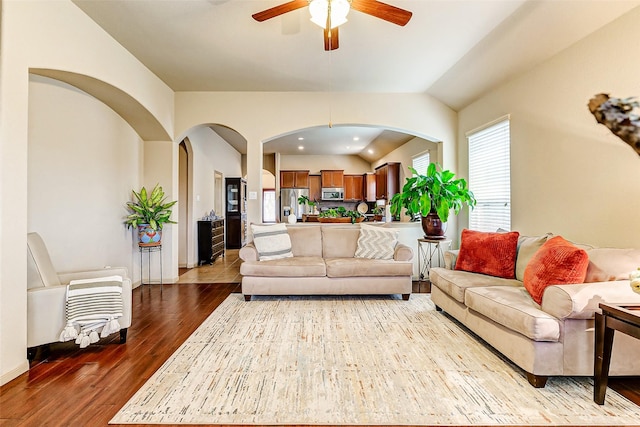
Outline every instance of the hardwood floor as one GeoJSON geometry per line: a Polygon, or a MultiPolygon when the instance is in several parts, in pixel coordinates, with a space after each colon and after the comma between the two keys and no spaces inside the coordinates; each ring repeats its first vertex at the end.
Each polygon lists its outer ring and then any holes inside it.
{"type": "MultiPolygon", "coordinates": [[[[106,426],[113,416],[179,346],[230,293],[241,291],[238,283],[183,283],[181,278],[180,284],[137,287],[133,293],[133,323],[128,333],[127,344],[119,345],[117,333],[81,351],[73,342],[52,344],[48,355],[39,350],[28,372],[0,388],[0,426],[106,426]]],[[[235,251],[215,264],[190,271],[194,276],[203,275],[213,280],[231,277],[239,265],[235,251]],[[218,275],[213,274],[213,270],[220,270],[218,275]]],[[[611,380],[609,385],[640,406],[640,377],[611,380]]],[[[414,284],[414,292],[425,292],[425,283],[419,288],[414,284]]]]}

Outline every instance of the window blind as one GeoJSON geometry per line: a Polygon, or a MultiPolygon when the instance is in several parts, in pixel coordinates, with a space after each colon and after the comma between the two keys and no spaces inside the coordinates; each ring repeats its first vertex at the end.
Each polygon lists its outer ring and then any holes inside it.
{"type": "Polygon", "coordinates": [[[509,119],[507,118],[467,135],[469,148],[469,187],[476,197],[477,205],[470,213],[469,227],[474,230],[495,232],[499,229],[511,230],[510,171],[510,134],[509,119]]]}
{"type": "Polygon", "coordinates": [[[427,169],[430,162],[430,155],[429,151],[426,151],[417,155],[412,158],[412,167],[420,174],[426,174],[427,169]]]}

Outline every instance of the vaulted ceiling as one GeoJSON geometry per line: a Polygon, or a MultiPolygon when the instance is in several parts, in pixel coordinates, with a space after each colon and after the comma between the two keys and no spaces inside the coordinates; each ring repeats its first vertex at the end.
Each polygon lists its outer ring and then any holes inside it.
{"type": "MultiPolygon", "coordinates": [[[[348,14],[348,22],[339,28],[340,48],[329,53],[323,49],[323,30],[311,22],[306,7],[260,23],[251,18],[253,14],[288,0],[72,0],[90,17],[101,26],[175,91],[256,91],[426,93],[440,100],[455,110],[460,110],[491,89],[546,60],[594,31],[640,4],[634,0],[385,0],[390,4],[414,12],[410,22],[401,27],[353,10],[348,14]]],[[[362,147],[385,136],[383,128],[377,132],[363,131],[362,147]]],[[[339,128],[345,134],[339,145],[342,150],[358,129],[339,128]]],[[[281,144],[280,151],[299,152],[295,144],[281,144]]],[[[401,141],[402,137],[388,133],[394,140],[401,141]]]]}

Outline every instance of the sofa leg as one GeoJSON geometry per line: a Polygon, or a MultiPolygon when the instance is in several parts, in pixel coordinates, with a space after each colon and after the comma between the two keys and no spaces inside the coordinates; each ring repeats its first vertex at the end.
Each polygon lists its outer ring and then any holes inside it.
{"type": "Polygon", "coordinates": [[[120,330],[120,344],[122,344],[126,343],[128,328],[124,328],[120,330]]]}
{"type": "Polygon", "coordinates": [[[244,300],[247,301],[251,301],[251,295],[246,295],[245,293],[244,298],[244,300]]]}
{"type": "Polygon", "coordinates": [[[402,298],[404,301],[408,301],[410,298],[411,294],[402,294],[402,298]]]}
{"type": "Polygon", "coordinates": [[[527,372],[526,374],[527,376],[528,381],[533,387],[538,388],[544,388],[546,384],[548,377],[546,376],[541,376],[532,374],[527,372]]]}

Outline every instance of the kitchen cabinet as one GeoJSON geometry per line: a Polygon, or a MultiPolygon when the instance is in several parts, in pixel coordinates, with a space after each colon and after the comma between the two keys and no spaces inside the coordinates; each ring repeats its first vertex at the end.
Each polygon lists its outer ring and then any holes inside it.
{"type": "Polygon", "coordinates": [[[312,201],[322,201],[321,188],[322,188],[321,175],[309,175],[309,199],[312,201]]]}
{"type": "Polygon", "coordinates": [[[376,202],[376,173],[367,173],[363,175],[364,183],[364,199],[368,202],[376,202]]]}
{"type": "Polygon", "coordinates": [[[309,170],[282,170],[280,173],[280,188],[309,188],[309,170]]]}
{"type": "Polygon", "coordinates": [[[388,201],[397,193],[399,192],[399,175],[400,163],[396,162],[385,163],[375,169],[376,183],[376,199],[384,199],[388,201]]]}
{"type": "Polygon", "coordinates": [[[364,179],[363,175],[344,175],[344,201],[360,201],[364,199],[364,179]]]}
{"type": "Polygon", "coordinates": [[[321,180],[323,188],[344,188],[344,170],[321,170],[321,180]]]}

